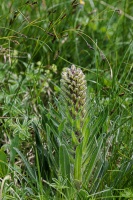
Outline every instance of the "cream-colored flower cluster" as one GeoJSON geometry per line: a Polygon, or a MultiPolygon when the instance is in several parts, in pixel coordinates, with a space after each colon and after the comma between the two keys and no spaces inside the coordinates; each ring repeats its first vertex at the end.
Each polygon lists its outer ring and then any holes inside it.
{"type": "Polygon", "coordinates": [[[71,68],[64,68],[63,73],[62,71],[61,85],[62,95],[67,106],[68,106],[68,110],[70,111],[71,116],[75,119],[78,114],[80,114],[80,117],[84,117],[86,109],[85,110],[86,102],[86,92],[87,88],[86,83],[85,76],[80,68],[76,68],[75,65],[72,65],[71,68]]]}

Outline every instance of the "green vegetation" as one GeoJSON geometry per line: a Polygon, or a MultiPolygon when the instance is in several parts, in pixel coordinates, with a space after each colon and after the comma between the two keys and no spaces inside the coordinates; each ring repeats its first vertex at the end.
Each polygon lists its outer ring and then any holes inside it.
{"type": "Polygon", "coordinates": [[[11,0],[9,1],[5,0],[1,2],[0,11],[0,200],[66,200],[100,200],[104,199],[109,200],[116,200],[133,199],[133,88],[133,1],[129,0],[118,1],[108,0],[99,1],[97,0],[73,0],[64,1],[59,0],[17,1],[11,0]]]}

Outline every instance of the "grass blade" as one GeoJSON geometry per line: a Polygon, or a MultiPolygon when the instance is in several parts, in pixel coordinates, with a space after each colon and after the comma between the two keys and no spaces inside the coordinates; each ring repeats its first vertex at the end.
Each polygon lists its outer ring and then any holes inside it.
{"type": "Polygon", "coordinates": [[[15,150],[21,158],[23,161],[29,173],[29,176],[32,178],[30,179],[36,181],[36,180],[34,172],[29,163],[23,154],[16,148],[14,148],[15,150]]]}

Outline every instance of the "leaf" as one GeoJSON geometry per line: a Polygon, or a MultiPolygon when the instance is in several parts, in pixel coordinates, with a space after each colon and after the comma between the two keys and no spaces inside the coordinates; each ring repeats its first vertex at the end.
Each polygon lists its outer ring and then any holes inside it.
{"type": "Polygon", "coordinates": [[[104,138],[100,137],[98,143],[95,147],[93,151],[92,149],[93,153],[94,154],[90,155],[86,152],[86,155],[87,153],[89,157],[90,156],[89,160],[87,161],[89,161],[87,166],[85,167],[84,172],[84,179],[86,183],[89,181],[90,177],[91,176],[93,171],[95,167],[95,166],[98,156],[100,156],[101,152],[102,142],[103,144],[103,139],[104,138]]]}
{"type": "Polygon", "coordinates": [[[108,114],[108,108],[105,108],[100,114],[99,112],[99,116],[95,122],[92,128],[92,134],[96,135],[97,133],[98,135],[99,130],[100,130],[104,123],[107,118],[108,114]]]}
{"type": "Polygon", "coordinates": [[[48,158],[48,154],[46,150],[43,146],[42,143],[39,132],[37,127],[33,122],[33,126],[35,135],[36,147],[35,147],[37,150],[36,154],[37,153],[39,164],[38,162],[40,169],[41,175],[44,179],[44,175],[47,176],[49,172],[50,168],[49,170],[48,158]]]}
{"type": "Polygon", "coordinates": [[[4,177],[7,173],[8,169],[7,164],[8,164],[7,159],[7,157],[3,150],[0,149],[0,177],[4,177]]]}
{"type": "Polygon", "coordinates": [[[88,132],[88,125],[90,120],[91,119],[87,116],[84,120],[82,128],[82,136],[85,137],[86,136],[86,132],[88,132]]]}
{"type": "Polygon", "coordinates": [[[10,161],[13,166],[15,161],[16,151],[13,149],[15,148],[13,147],[18,148],[19,144],[19,138],[18,134],[15,134],[14,138],[11,139],[10,152],[10,161]]]}
{"type": "Polygon", "coordinates": [[[60,172],[63,178],[68,178],[70,181],[70,167],[69,154],[67,150],[67,149],[64,144],[62,144],[59,149],[59,162],[60,172]]]}
{"type": "Polygon", "coordinates": [[[128,199],[129,198],[133,198],[133,191],[131,189],[127,188],[125,189],[123,190],[125,191],[120,192],[120,196],[128,199]]]}
{"type": "Polygon", "coordinates": [[[73,134],[71,134],[72,138],[72,141],[74,145],[74,146],[79,144],[79,142],[77,136],[76,136],[74,131],[70,132],[73,134]]]}
{"type": "Polygon", "coordinates": [[[32,178],[35,182],[36,180],[33,170],[30,165],[29,163],[23,154],[16,148],[14,148],[15,150],[21,158],[26,166],[27,169],[29,173],[29,175],[31,178],[31,180],[32,178]]]}
{"type": "Polygon", "coordinates": [[[62,133],[63,129],[64,131],[64,127],[66,120],[65,118],[60,124],[58,128],[59,133],[62,133]]]}
{"type": "Polygon", "coordinates": [[[88,127],[88,119],[86,119],[85,123],[84,123],[82,131],[83,137],[83,152],[87,151],[86,150],[89,139],[90,133],[90,129],[88,127]]]}
{"type": "Polygon", "coordinates": [[[49,126],[50,125],[46,124],[46,128],[47,140],[48,156],[49,156],[50,163],[51,167],[50,165],[51,169],[55,172],[53,173],[56,173],[58,166],[58,159],[55,158],[57,158],[56,155],[58,156],[59,154],[59,149],[56,136],[58,134],[54,132],[56,132],[51,126],[53,125],[49,126]],[[53,153],[54,150],[54,155],[53,153]]]}
{"type": "Polygon", "coordinates": [[[81,199],[87,199],[88,193],[86,190],[82,189],[80,189],[78,193],[78,195],[80,198],[81,199]]]}
{"type": "Polygon", "coordinates": [[[76,149],[75,161],[74,166],[74,179],[80,181],[82,181],[82,144],[79,144],[76,149]]]}

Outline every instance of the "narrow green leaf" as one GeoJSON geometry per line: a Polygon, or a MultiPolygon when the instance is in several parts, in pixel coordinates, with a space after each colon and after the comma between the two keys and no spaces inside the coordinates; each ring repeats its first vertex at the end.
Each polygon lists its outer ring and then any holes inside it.
{"type": "MultiPolygon", "coordinates": [[[[91,157],[91,156],[93,153],[96,145],[95,142],[95,138],[94,137],[92,138],[88,138],[89,141],[87,146],[86,147],[85,152],[83,148],[83,156],[84,155],[83,159],[83,163],[84,169],[89,162],[91,157]]],[[[84,138],[83,140],[83,146],[84,148],[84,138]]]]}
{"type": "Polygon", "coordinates": [[[67,149],[64,144],[62,144],[59,149],[59,161],[60,173],[62,174],[63,178],[68,178],[70,181],[70,165],[69,154],[67,150],[67,149]]]}
{"type": "MultiPolygon", "coordinates": [[[[36,144],[35,149],[37,152],[36,151],[36,156],[38,156],[38,160],[41,174],[42,177],[45,178],[47,173],[47,176],[49,172],[48,157],[47,159],[48,155],[47,151],[48,150],[44,149],[40,135],[40,134],[36,125],[33,123],[34,132],[35,136],[35,140],[36,144]]],[[[36,160],[37,162],[37,157],[36,160]]]]}
{"type": "Polygon", "coordinates": [[[99,112],[99,116],[96,120],[92,128],[92,134],[96,135],[99,131],[103,125],[106,119],[107,119],[108,113],[108,109],[106,108],[105,107],[104,112],[103,110],[100,114],[99,112]]]}
{"type": "Polygon", "coordinates": [[[58,134],[54,132],[56,132],[52,126],[53,125],[49,126],[48,124],[46,124],[46,128],[47,140],[48,156],[49,161],[50,161],[49,163],[51,166],[52,169],[54,165],[54,173],[58,168],[58,161],[56,160],[59,160],[55,158],[57,158],[56,155],[58,155],[59,149],[57,141],[57,138],[55,136],[58,134]],[[56,153],[54,155],[53,152],[53,148],[56,153]]]}
{"type": "Polygon", "coordinates": [[[14,137],[14,138],[11,139],[10,152],[10,161],[13,166],[15,161],[16,151],[14,149],[14,147],[17,148],[19,147],[19,137],[17,133],[14,137]]]}
{"type": "Polygon", "coordinates": [[[28,171],[31,178],[31,179],[36,180],[35,177],[33,170],[30,165],[29,163],[23,154],[16,148],[14,148],[15,150],[21,158],[23,161],[28,171]]]}
{"type": "Polygon", "coordinates": [[[47,123],[46,125],[46,131],[49,136],[50,134],[50,127],[47,123]]]}
{"type": "Polygon", "coordinates": [[[82,136],[85,137],[86,136],[86,132],[88,132],[88,125],[90,120],[89,117],[86,117],[84,120],[83,126],[82,129],[82,136]]]}
{"type": "Polygon", "coordinates": [[[82,144],[79,144],[76,149],[75,161],[74,166],[74,179],[80,181],[82,180],[82,144]]]}
{"type": "Polygon", "coordinates": [[[74,145],[78,145],[79,143],[78,138],[76,136],[74,131],[72,131],[72,135],[71,135],[72,137],[72,141],[74,145]]]}
{"type": "MultiPolygon", "coordinates": [[[[86,166],[84,170],[85,174],[84,179],[86,183],[89,181],[90,177],[91,176],[93,171],[95,167],[95,165],[99,154],[100,156],[101,152],[101,148],[103,141],[102,136],[101,139],[100,137],[97,145],[96,145],[93,153],[90,158],[88,165],[86,166]]],[[[88,155],[89,157],[89,154],[88,155]]]]}
{"type": "Polygon", "coordinates": [[[90,132],[89,128],[87,127],[88,125],[88,120],[86,120],[82,130],[83,138],[83,152],[85,153],[89,140],[90,132]]]}
{"type": "Polygon", "coordinates": [[[63,131],[66,120],[65,118],[60,124],[58,128],[59,133],[63,133],[61,132],[63,131]]]}
{"type": "Polygon", "coordinates": [[[4,177],[7,173],[8,168],[7,165],[7,157],[3,150],[0,150],[0,177],[4,177]]]}

